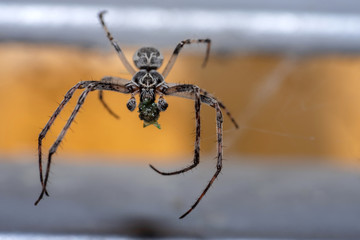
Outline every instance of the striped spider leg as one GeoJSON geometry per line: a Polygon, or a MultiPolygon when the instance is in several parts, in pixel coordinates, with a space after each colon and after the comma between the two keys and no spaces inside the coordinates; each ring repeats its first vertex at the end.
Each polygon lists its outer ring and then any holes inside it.
{"type": "Polygon", "coordinates": [[[200,107],[202,102],[214,108],[216,112],[216,121],[217,143],[217,169],[214,175],[201,194],[195,202],[188,211],[183,214],[180,218],[181,219],[188,215],[198,204],[204,196],[211,186],[221,171],[222,167],[223,145],[222,134],[223,136],[223,117],[221,109],[225,110],[227,114],[232,121],[236,128],[238,128],[238,125],[230,113],[222,103],[202,89],[197,86],[190,84],[166,84],[165,88],[160,90],[164,95],[177,96],[179,97],[191,99],[195,101],[195,110],[196,132],[194,151],[194,157],[193,162],[191,165],[179,170],[171,172],[164,172],[160,171],[150,164],[150,166],[153,170],[162,175],[174,175],[184,173],[196,167],[199,163],[200,137],[200,107]]]}
{"type": "MultiPolygon", "coordinates": [[[[128,72],[132,75],[133,75],[137,72],[131,65],[128,61],[120,47],[118,41],[115,40],[110,32],[107,27],[105,22],[103,18],[103,15],[108,11],[101,11],[98,15],[98,17],[107,37],[111,44],[114,48],[122,63],[128,72]]],[[[99,93],[98,97],[100,101],[107,111],[114,117],[118,119],[119,119],[119,116],[113,111],[111,109],[105,101],[103,95],[103,91],[99,89],[99,93]]]]}
{"type": "Polygon", "coordinates": [[[42,198],[44,194],[48,195],[46,188],[49,176],[51,162],[52,156],[56,151],[58,147],[65,135],[70,126],[84,102],[87,96],[90,91],[99,90],[105,90],[114,91],[127,94],[136,92],[137,87],[127,80],[114,77],[105,77],[100,81],[82,81],[78,83],[69,90],[65,95],[63,100],[53,114],[39,135],[38,142],[38,155],[39,163],[40,181],[42,186],[42,190],[40,195],[35,204],[36,206],[42,198]],[[42,141],[45,137],[47,133],[57,117],[65,106],[70,100],[77,89],[85,89],[80,96],[76,105],[72,113],[64,127],[56,140],[49,150],[45,176],[43,179],[42,157],[42,141]]]}
{"type": "Polygon", "coordinates": [[[100,22],[110,42],[116,51],[121,61],[127,70],[131,75],[133,75],[137,72],[131,65],[126,58],[119,45],[117,41],[115,40],[114,39],[112,35],[108,29],[104,21],[103,16],[107,11],[101,11],[98,15],[100,22]]]}
{"type": "Polygon", "coordinates": [[[203,62],[202,67],[205,67],[209,58],[210,51],[211,45],[211,40],[209,39],[186,39],[177,44],[169,60],[162,73],[162,75],[165,79],[167,77],[173,66],[174,65],[179,54],[181,49],[183,48],[185,44],[200,43],[206,43],[207,45],[205,57],[203,62]]]}

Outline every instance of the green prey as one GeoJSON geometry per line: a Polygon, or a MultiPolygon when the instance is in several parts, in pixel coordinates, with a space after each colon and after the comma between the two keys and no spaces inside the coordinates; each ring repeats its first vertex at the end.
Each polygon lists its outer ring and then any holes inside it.
{"type": "Polygon", "coordinates": [[[156,121],[159,119],[160,115],[160,111],[157,105],[154,100],[150,99],[145,99],[139,103],[139,111],[138,109],[139,114],[139,118],[144,121],[143,126],[144,128],[148,126],[153,125],[159,129],[161,129],[161,127],[159,123],[156,121]]]}

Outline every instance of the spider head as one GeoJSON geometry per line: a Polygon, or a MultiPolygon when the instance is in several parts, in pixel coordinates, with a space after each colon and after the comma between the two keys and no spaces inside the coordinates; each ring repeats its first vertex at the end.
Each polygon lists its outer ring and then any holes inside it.
{"type": "Polygon", "coordinates": [[[135,64],[137,68],[142,69],[157,69],[161,66],[163,61],[163,57],[161,53],[155,48],[151,47],[143,47],[138,50],[135,53],[133,57],[134,64],[135,64]]]}

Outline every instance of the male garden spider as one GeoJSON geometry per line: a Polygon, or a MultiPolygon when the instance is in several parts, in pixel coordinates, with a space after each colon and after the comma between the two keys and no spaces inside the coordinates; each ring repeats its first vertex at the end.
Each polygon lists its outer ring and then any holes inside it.
{"type": "Polygon", "coordinates": [[[195,85],[189,84],[181,84],[165,83],[165,79],[171,70],[181,49],[185,44],[200,43],[207,43],[206,55],[203,64],[204,67],[208,60],[211,42],[210,39],[188,39],[180,42],[176,47],[168,63],[161,74],[156,70],[162,65],[163,57],[159,51],[152,47],[143,47],[136,51],[133,57],[134,64],[139,70],[134,70],[125,57],[121,49],[108,30],[103,19],[103,14],[107,11],[103,11],[98,14],[102,26],[106,33],[109,40],[115,49],[120,59],[126,68],[133,76],[130,81],[115,77],[108,76],[101,79],[101,81],[83,81],[79,82],[68,91],[63,100],[53,114],[39,135],[38,142],[38,151],[40,178],[42,186],[42,190],[40,195],[35,203],[36,206],[44,195],[49,196],[46,189],[48,181],[52,156],[56,151],[59,145],[76,116],[89,93],[95,90],[99,90],[99,98],[104,106],[113,116],[117,117],[106,104],[103,99],[103,90],[107,90],[127,94],[132,94],[126,106],[131,111],[135,110],[136,105],[135,95],[139,93],[139,118],[143,121],[144,127],[153,125],[160,129],[160,125],[157,121],[161,111],[165,111],[168,106],[164,96],[168,95],[181,97],[191,99],[195,101],[195,110],[196,130],[195,145],[193,163],[189,166],[177,171],[169,172],[163,172],[150,165],[150,167],[158,173],[164,175],[173,175],[183,173],[199,165],[200,136],[200,107],[202,102],[214,108],[216,112],[217,146],[217,170],[210,181],[196,201],[186,213],[179,217],[182,218],[189,214],[197,205],[206,193],[219,174],[222,168],[222,141],[223,117],[221,109],[224,109],[237,129],[238,126],[234,119],[221,102],[204,90],[195,85]],[[45,177],[43,179],[42,164],[42,141],[48,131],[56,118],[64,107],[69,101],[77,89],[85,89],[80,96],[77,103],[72,113],[64,127],[49,151],[45,177]],[[159,95],[157,103],[155,102],[157,93],[159,95]]]}

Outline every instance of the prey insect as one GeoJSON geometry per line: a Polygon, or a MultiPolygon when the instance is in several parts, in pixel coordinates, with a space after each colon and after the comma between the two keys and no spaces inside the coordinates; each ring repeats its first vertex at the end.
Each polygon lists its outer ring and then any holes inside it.
{"type": "Polygon", "coordinates": [[[199,156],[200,146],[200,110],[201,104],[205,104],[215,109],[216,115],[217,151],[217,160],[216,171],[210,181],[195,202],[180,218],[182,218],[189,214],[199,203],[213,183],[219,174],[222,168],[223,144],[223,117],[222,110],[224,110],[237,129],[238,127],[237,123],[223,104],[213,96],[204,90],[195,85],[189,84],[177,84],[164,82],[172,68],[182,48],[186,45],[194,43],[202,43],[207,45],[203,66],[205,66],[208,60],[211,43],[210,39],[188,39],[180,42],[174,50],[161,75],[157,70],[163,64],[163,56],[156,48],[150,47],[143,47],[136,51],[133,57],[133,61],[137,69],[136,71],[127,60],[118,43],[113,37],[109,31],[104,21],[103,17],[105,10],[98,15],[101,24],[110,42],[115,49],[121,61],[129,73],[133,75],[132,80],[128,80],[110,76],[103,77],[100,81],[82,81],[77,83],[66,93],[64,98],[51,117],[39,135],[38,142],[38,160],[42,190],[35,204],[36,206],[45,195],[49,196],[47,188],[52,157],[79,111],[89,93],[96,90],[99,92],[99,99],[104,106],[113,117],[118,117],[108,106],[104,100],[103,95],[103,91],[113,91],[124,94],[129,94],[130,98],[125,106],[132,112],[137,108],[137,102],[134,96],[139,95],[139,102],[138,107],[139,117],[143,122],[144,127],[152,125],[160,129],[160,125],[158,121],[161,112],[166,110],[169,106],[164,96],[175,96],[194,100],[195,104],[195,111],[196,133],[194,151],[194,155],[192,164],[180,170],[169,172],[163,172],[151,165],[150,166],[153,170],[162,175],[174,175],[187,172],[197,166],[200,160],[199,156]],[[74,92],[79,89],[83,89],[75,107],[64,127],[53,144],[50,148],[48,155],[45,175],[43,175],[42,156],[42,142],[53,123],[62,110],[72,97],[74,92]]]}

